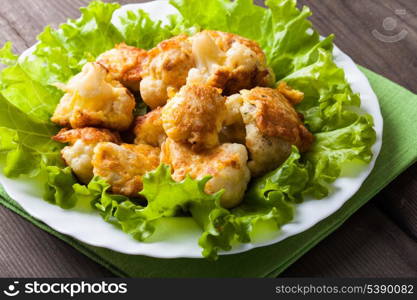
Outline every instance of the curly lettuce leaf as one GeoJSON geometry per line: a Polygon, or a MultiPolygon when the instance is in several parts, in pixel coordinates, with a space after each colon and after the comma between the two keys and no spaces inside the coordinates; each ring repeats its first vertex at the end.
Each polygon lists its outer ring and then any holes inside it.
{"type": "Polygon", "coordinates": [[[170,26],[164,26],[161,21],[154,21],[150,18],[148,14],[142,10],[135,11],[127,11],[126,15],[124,15],[119,18],[120,24],[118,27],[123,37],[123,41],[127,44],[133,46],[144,49],[149,49],[153,47],[158,43],[164,40],[169,38],[173,35],[170,29],[170,26]]]}
{"type": "Polygon", "coordinates": [[[320,48],[318,51],[318,59],[311,64],[295,71],[283,79],[292,87],[303,91],[304,95],[304,100],[297,106],[297,110],[304,114],[304,121],[308,126],[310,130],[314,133],[345,127],[356,121],[358,117],[358,113],[350,108],[360,106],[360,100],[359,95],[353,93],[345,77],[344,71],[335,65],[332,54],[320,48]]]}
{"type": "Polygon", "coordinates": [[[190,206],[204,202],[207,203],[214,203],[220,199],[222,191],[209,196],[204,191],[204,186],[211,177],[207,177],[200,180],[194,180],[189,177],[180,182],[174,181],[171,176],[171,167],[161,164],[158,168],[144,175],[143,180],[143,190],[139,193],[147,199],[147,205],[143,206],[126,197],[109,193],[110,185],[102,179],[96,177],[86,186],[75,184],[73,188],[75,192],[75,196],[81,201],[90,203],[99,210],[104,220],[120,226],[123,231],[131,235],[138,240],[143,241],[150,237],[155,231],[154,223],[159,219],[166,217],[176,216],[180,212],[184,212],[188,211],[190,206]]]}
{"type": "Polygon", "coordinates": [[[17,62],[18,56],[13,53],[12,50],[12,43],[10,42],[6,42],[4,46],[0,50],[0,63],[8,66],[13,65],[17,62]]]}
{"type": "Polygon", "coordinates": [[[367,115],[362,115],[354,123],[346,127],[330,131],[318,133],[315,136],[316,140],[311,151],[306,154],[306,159],[310,162],[313,167],[310,181],[304,192],[306,194],[312,194],[315,198],[319,199],[328,195],[328,184],[336,180],[340,175],[343,167],[347,162],[354,161],[359,161],[363,163],[369,163],[373,155],[371,148],[375,142],[376,134],[373,128],[373,120],[371,116],[367,115]]]}
{"type": "Polygon", "coordinates": [[[72,186],[78,182],[69,167],[64,168],[60,168],[56,166],[49,166],[45,168],[47,175],[47,183],[45,184],[44,199],[49,202],[53,204],[57,205],[65,209],[73,208],[76,204],[78,200],[75,196],[74,191],[72,186]]]}

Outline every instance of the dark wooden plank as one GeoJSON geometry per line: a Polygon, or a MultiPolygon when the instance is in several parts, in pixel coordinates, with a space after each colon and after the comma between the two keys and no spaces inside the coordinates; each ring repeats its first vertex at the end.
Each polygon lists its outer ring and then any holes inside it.
{"type": "Polygon", "coordinates": [[[387,215],[407,233],[412,238],[417,242],[417,165],[409,169],[398,177],[395,181],[386,188],[375,198],[375,202],[383,211],[387,215]]]}
{"type": "Polygon", "coordinates": [[[82,254],[53,236],[41,230],[4,207],[0,205],[0,218],[1,222],[0,231],[0,277],[88,277],[92,276],[97,277],[108,277],[113,275],[111,273],[82,254]]]}
{"type": "Polygon", "coordinates": [[[417,277],[417,244],[413,240],[371,203],[365,206],[351,217],[341,228],[327,238],[284,272],[281,276],[319,277],[417,277]]]}
{"type": "MultiPolygon", "coordinates": [[[[51,25],[54,29],[60,24],[64,22],[69,18],[76,18],[80,16],[79,8],[87,5],[93,0],[36,0],[32,1],[20,0],[3,0],[0,9],[0,25],[2,30],[0,34],[0,45],[7,41],[13,41],[14,45],[14,50],[18,53],[20,53],[35,43],[37,35],[41,32],[46,25],[51,25]]],[[[147,2],[147,0],[120,0],[119,3],[123,4],[147,2]]],[[[111,0],[105,0],[102,2],[116,2],[111,0]]]]}
{"type": "MultiPolygon", "coordinates": [[[[410,175],[416,177],[417,166],[414,166],[408,173],[389,186],[376,200],[389,217],[385,216],[372,204],[361,210],[339,230],[295,264],[284,274],[293,276],[416,276],[415,249],[413,242],[407,235],[413,232],[417,217],[412,204],[416,202],[416,182],[407,180],[410,175]],[[396,248],[403,249],[410,255],[400,255],[396,248]],[[363,239],[372,233],[373,240],[363,239]],[[396,226],[394,220],[400,227],[396,226]]],[[[342,0],[300,0],[300,4],[310,5],[314,13],[312,21],[322,34],[336,33],[336,44],[357,62],[411,89],[416,92],[415,76],[417,69],[415,49],[417,49],[415,7],[414,0],[391,1],[387,0],[348,1],[342,0]],[[385,34],[393,34],[404,28],[409,32],[406,38],[399,42],[390,44],[380,42],[373,37],[371,33],[374,28],[385,34]],[[398,28],[390,32],[382,29],[382,23],[385,17],[396,17],[398,21],[398,28]],[[406,16],[395,16],[395,9],[406,9],[406,16]]],[[[65,244],[5,209],[0,207],[0,219],[3,224],[0,230],[0,277],[10,276],[109,276],[108,272],[65,244]]],[[[91,1],[85,0],[3,0],[0,9],[0,45],[9,40],[14,41],[14,49],[20,53],[35,42],[35,38],[45,25],[50,24],[55,27],[69,17],[74,18],[79,15],[78,8],[91,1]]],[[[119,3],[135,3],[144,1],[126,0],[119,3]]]]}

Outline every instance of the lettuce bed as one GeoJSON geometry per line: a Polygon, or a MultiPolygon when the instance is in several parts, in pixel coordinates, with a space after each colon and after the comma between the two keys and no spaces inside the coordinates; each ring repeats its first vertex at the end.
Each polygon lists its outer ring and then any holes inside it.
{"type": "Polygon", "coordinates": [[[332,54],[332,35],[322,40],[307,19],[311,14],[308,8],[296,9],[296,0],[268,0],[266,9],[253,4],[251,0],[238,0],[234,2],[228,0],[198,1],[172,0],[173,4],[181,14],[171,17],[169,26],[154,22],[142,11],[130,12],[124,17],[117,28],[110,23],[113,13],[120,5],[93,2],[86,8],[81,8],[82,16],[77,20],[70,20],[55,30],[48,26],[38,37],[39,41],[32,55],[19,58],[11,52],[11,44],[7,42],[0,52],[0,62],[8,66],[0,73],[0,149],[4,173],[9,177],[27,176],[43,178],[45,200],[65,208],[70,208],[80,203],[89,203],[99,211],[105,220],[113,223],[139,240],[146,240],[154,231],[155,221],[163,217],[189,214],[204,229],[199,242],[205,257],[216,259],[219,250],[229,250],[234,242],[250,242],[255,224],[260,221],[272,222],[278,229],[293,218],[295,207],[306,196],[318,199],[328,196],[328,185],[338,177],[344,164],[353,160],[368,164],[372,157],[371,147],[375,140],[372,117],[358,113],[356,107],[360,106],[360,97],[353,93],[345,78],[344,72],[334,64],[332,54]],[[136,201],[123,196],[107,193],[109,185],[99,178],[94,178],[88,186],[79,185],[70,170],[64,166],[60,157],[61,145],[49,139],[59,130],[49,120],[62,94],[53,84],[66,81],[81,70],[83,65],[120,42],[147,49],[165,39],[182,32],[192,33],[201,29],[211,29],[232,32],[257,41],[264,50],[277,79],[287,81],[289,85],[305,93],[305,99],[296,109],[305,116],[305,124],[315,136],[315,142],[311,151],[301,156],[295,146],[287,160],[281,167],[251,182],[242,205],[232,210],[223,209],[219,204],[221,192],[209,196],[202,191],[209,177],[199,180],[188,178],[181,182],[172,181],[169,167],[163,165],[144,176],[144,188],[141,194],[147,198],[147,204],[142,206],[136,201]]]}

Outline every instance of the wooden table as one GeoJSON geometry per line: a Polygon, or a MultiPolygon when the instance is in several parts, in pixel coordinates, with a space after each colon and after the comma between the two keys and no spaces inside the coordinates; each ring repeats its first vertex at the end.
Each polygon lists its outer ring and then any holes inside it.
{"type": "MultiPolygon", "coordinates": [[[[362,208],[339,229],[284,272],[283,276],[322,276],[345,277],[371,276],[380,277],[417,276],[417,165],[414,165],[399,177],[362,208]]],[[[300,4],[309,5],[314,13],[311,21],[323,36],[335,32],[337,45],[358,63],[402,85],[416,93],[417,55],[417,8],[415,0],[364,0],[300,0],[300,4]],[[395,43],[382,42],[371,34],[374,29],[385,35],[393,35],[405,29],[409,33],[404,39],[395,43]]],[[[0,277],[67,277],[112,276],[108,271],[58,239],[44,232],[3,207],[0,207],[0,277]]],[[[88,0],[2,0],[0,8],[0,45],[10,39],[14,44],[14,50],[19,53],[35,43],[35,37],[48,24],[56,25],[63,22],[69,17],[74,18],[79,15],[78,7],[87,5],[88,0]]],[[[136,0],[119,0],[121,4],[143,2],[136,0]]]]}

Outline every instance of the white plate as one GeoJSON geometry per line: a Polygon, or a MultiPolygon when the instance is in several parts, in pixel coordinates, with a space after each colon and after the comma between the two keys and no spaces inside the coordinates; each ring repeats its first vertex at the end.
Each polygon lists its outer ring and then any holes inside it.
{"type": "MultiPolygon", "coordinates": [[[[96,213],[77,210],[64,210],[42,200],[42,189],[36,181],[25,179],[9,179],[0,174],[0,181],[8,194],[20,204],[29,214],[45,223],[57,231],[68,235],[88,244],[101,247],[128,254],[137,254],[163,258],[187,257],[194,258],[201,258],[201,249],[197,242],[202,230],[197,226],[191,218],[185,218],[175,221],[179,233],[175,235],[158,232],[159,240],[149,243],[142,243],[135,240],[112,225],[103,221],[101,217],[96,213]]],[[[363,167],[354,175],[341,177],[333,183],[333,193],[328,197],[319,201],[310,199],[296,206],[295,220],[283,226],[281,231],[261,242],[236,245],[232,251],[220,253],[229,254],[243,252],[254,248],[273,244],[306,230],[335,212],[358,190],[371,171],[381,148],[383,123],[377,98],[372,89],[367,79],[350,58],[335,46],[334,54],[337,65],[345,70],[346,76],[354,92],[359,93],[362,101],[362,109],[373,116],[377,135],[377,139],[372,149],[374,155],[371,163],[363,167]]],[[[113,20],[117,26],[118,17],[128,10],[136,10],[140,8],[150,13],[151,17],[166,21],[165,16],[173,13],[177,10],[164,1],[158,1],[141,4],[126,5],[116,11],[113,20]]],[[[28,49],[25,55],[29,55],[32,49],[28,49]]],[[[167,226],[174,220],[166,220],[167,226]]]]}

